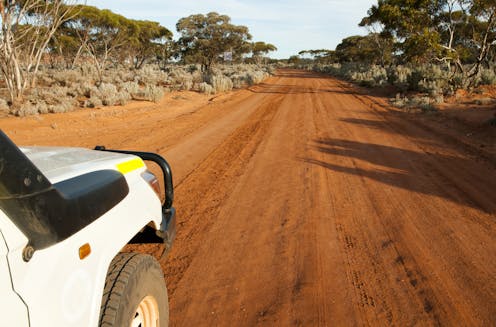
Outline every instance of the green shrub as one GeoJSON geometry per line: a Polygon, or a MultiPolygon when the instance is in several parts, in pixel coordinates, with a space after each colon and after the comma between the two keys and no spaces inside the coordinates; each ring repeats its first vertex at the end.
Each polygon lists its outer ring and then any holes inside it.
{"type": "Polygon", "coordinates": [[[396,107],[401,108],[403,108],[407,106],[408,102],[408,98],[401,96],[402,95],[398,93],[395,98],[391,99],[390,100],[391,104],[396,107]]]}

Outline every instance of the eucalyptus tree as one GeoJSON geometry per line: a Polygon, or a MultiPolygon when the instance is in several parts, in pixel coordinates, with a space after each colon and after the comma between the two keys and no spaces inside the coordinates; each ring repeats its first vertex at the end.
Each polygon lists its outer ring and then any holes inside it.
{"type": "Polygon", "coordinates": [[[390,63],[393,49],[392,46],[392,41],[388,42],[388,38],[384,36],[378,35],[375,32],[364,36],[357,35],[348,37],[342,40],[340,44],[337,45],[334,55],[339,62],[358,62],[370,64],[379,64],[383,66],[390,63]]]}
{"type": "Polygon", "coordinates": [[[303,50],[298,53],[299,56],[304,57],[310,57],[313,61],[317,63],[328,64],[337,62],[338,60],[335,50],[323,49],[313,49],[311,50],[303,50]]]}
{"type": "Polygon", "coordinates": [[[102,80],[104,70],[114,54],[125,45],[137,44],[139,37],[139,28],[137,23],[123,16],[106,9],[102,10],[92,6],[82,5],[73,7],[75,15],[65,23],[65,26],[73,31],[80,41],[80,45],[74,61],[77,62],[83,50],[90,57],[98,74],[100,81],[102,80]]]}
{"type": "Polygon", "coordinates": [[[141,68],[148,59],[159,56],[164,53],[162,47],[167,49],[168,45],[165,43],[170,43],[173,35],[171,31],[161,25],[157,22],[149,21],[135,21],[138,28],[137,36],[134,43],[131,47],[133,54],[133,63],[135,68],[137,69],[141,68]]]}
{"type": "Polygon", "coordinates": [[[64,64],[66,68],[74,68],[74,62],[81,48],[81,44],[79,39],[72,29],[68,28],[62,24],[57,30],[52,37],[49,43],[48,47],[47,52],[52,63],[52,66],[62,63],[64,64]]]}
{"type": "Polygon", "coordinates": [[[371,26],[375,24],[380,24],[386,32],[394,37],[405,62],[428,62],[433,63],[440,62],[445,63],[449,71],[452,71],[452,63],[456,67],[455,71],[461,72],[465,79],[466,86],[472,85],[477,79],[483,64],[487,63],[493,56],[493,49],[496,42],[496,2],[492,0],[381,0],[370,8],[367,16],[362,19],[360,26],[371,26]]]}
{"type": "Polygon", "coordinates": [[[496,42],[496,2],[493,0],[472,0],[470,1],[464,0],[463,3],[468,6],[469,13],[472,17],[472,25],[476,25],[472,30],[472,41],[476,46],[477,51],[475,63],[472,68],[468,71],[469,77],[473,78],[477,77],[483,64],[489,57],[496,42]]]}
{"type": "Polygon", "coordinates": [[[210,69],[213,65],[219,61],[223,53],[228,52],[232,53],[234,59],[239,59],[244,54],[251,52],[251,45],[248,41],[252,39],[247,26],[236,25],[232,24],[229,16],[225,15],[221,15],[215,12],[211,12],[205,15],[203,14],[196,14],[180,19],[176,25],[177,30],[181,36],[177,42],[178,50],[184,61],[196,62],[201,64],[203,70],[210,69]]]}
{"type": "Polygon", "coordinates": [[[251,50],[253,57],[254,61],[259,65],[262,61],[264,56],[266,56],[270,52],[277,51],[277,47],[276,46],[272,44],[259,41],[257,42],[252,43],[252,50],[251,50]]]}
{"type": "Polygon", "coordinates": [[[35,86],[37,76],[42,58],[45,53],[51,39],[57,29],[65,20],[70,18],[71,13],[69,1],[59,0],[12,0],[0,2],[0,17],[1,21],[0,40],[0,69],[8,91],[11,103],[15,104],[21,101],[24,93],[29,88],[35,86]]]}
{"type": "Polygon", "coordinates": [[[377,23],[383,28],[382,32],[386,33],[395,39],[405,61],[418,63],[429,62],[440,55],[441,49],[441,42],[439,28],[439,16],[443,11],[445,0],[379,0],[377,4],[372,6],[369,10],[367,16],[363,18],[359,25],[367,28],[377,23]]]}

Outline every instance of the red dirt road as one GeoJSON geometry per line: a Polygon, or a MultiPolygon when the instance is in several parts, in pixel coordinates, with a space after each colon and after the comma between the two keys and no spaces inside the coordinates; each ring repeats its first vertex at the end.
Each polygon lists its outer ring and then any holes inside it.
{"type": "Polygon", "coordinates": [[[101,143],[111,147],[156,151],[167,157],[173,166],[179,224],[177,238],[170,256],[162,262],[169,288],[171,322],[173,326],[270,326],[455,325],[488,326],[496,323],[496,164],[486,159],[482,160],[439,131],[424,128],[401,114],[382,107],[379,101],[337,80],[306,72],[284,70],[261,85],[213,99],[185,92],[186,103],[179,98],[143,108],[107,109],[91,113],[87,111],[22,119],[16,118],[0,119],[1,128],[19,144],[90,146],[101,143]]]}

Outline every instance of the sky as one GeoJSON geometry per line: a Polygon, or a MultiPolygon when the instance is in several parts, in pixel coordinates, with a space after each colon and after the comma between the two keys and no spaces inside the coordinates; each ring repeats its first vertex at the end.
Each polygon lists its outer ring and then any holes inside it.
{"type": "Polygon", "coordinates": [[[248,27],[254,41],[261,41],[274,44],[279,50],[269,55],[274,58],[287,58],[292,55],[296,55],[300,50],[319,49],[334,49],[343,38],[353,35],[364,35],[368,32],[357,25],[366,14],[367,10],[378,1],[374,0],[253,0],[173,0],[87,0],[87,4],[103,9],[109,9],[117,13],[133,19],[157,21],[170,30],[177,36],[175,25],[179,19],[194,14],[205,14],[213,11],[230,16],[234,25],[244,25],[248,27]]]}

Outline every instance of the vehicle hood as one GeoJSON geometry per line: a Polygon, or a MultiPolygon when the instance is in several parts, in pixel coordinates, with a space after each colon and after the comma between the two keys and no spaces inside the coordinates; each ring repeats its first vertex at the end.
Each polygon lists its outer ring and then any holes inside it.
{"type": "Polygon", "coordinates": [[[63,180],[68,179],[76,176],[97,170],[106,169],[115,169],[116,164],[131,156],[114,153],[90,150],[82,148],[48,147],[20,147],[21,150],[53,184],[63,180]]]}

